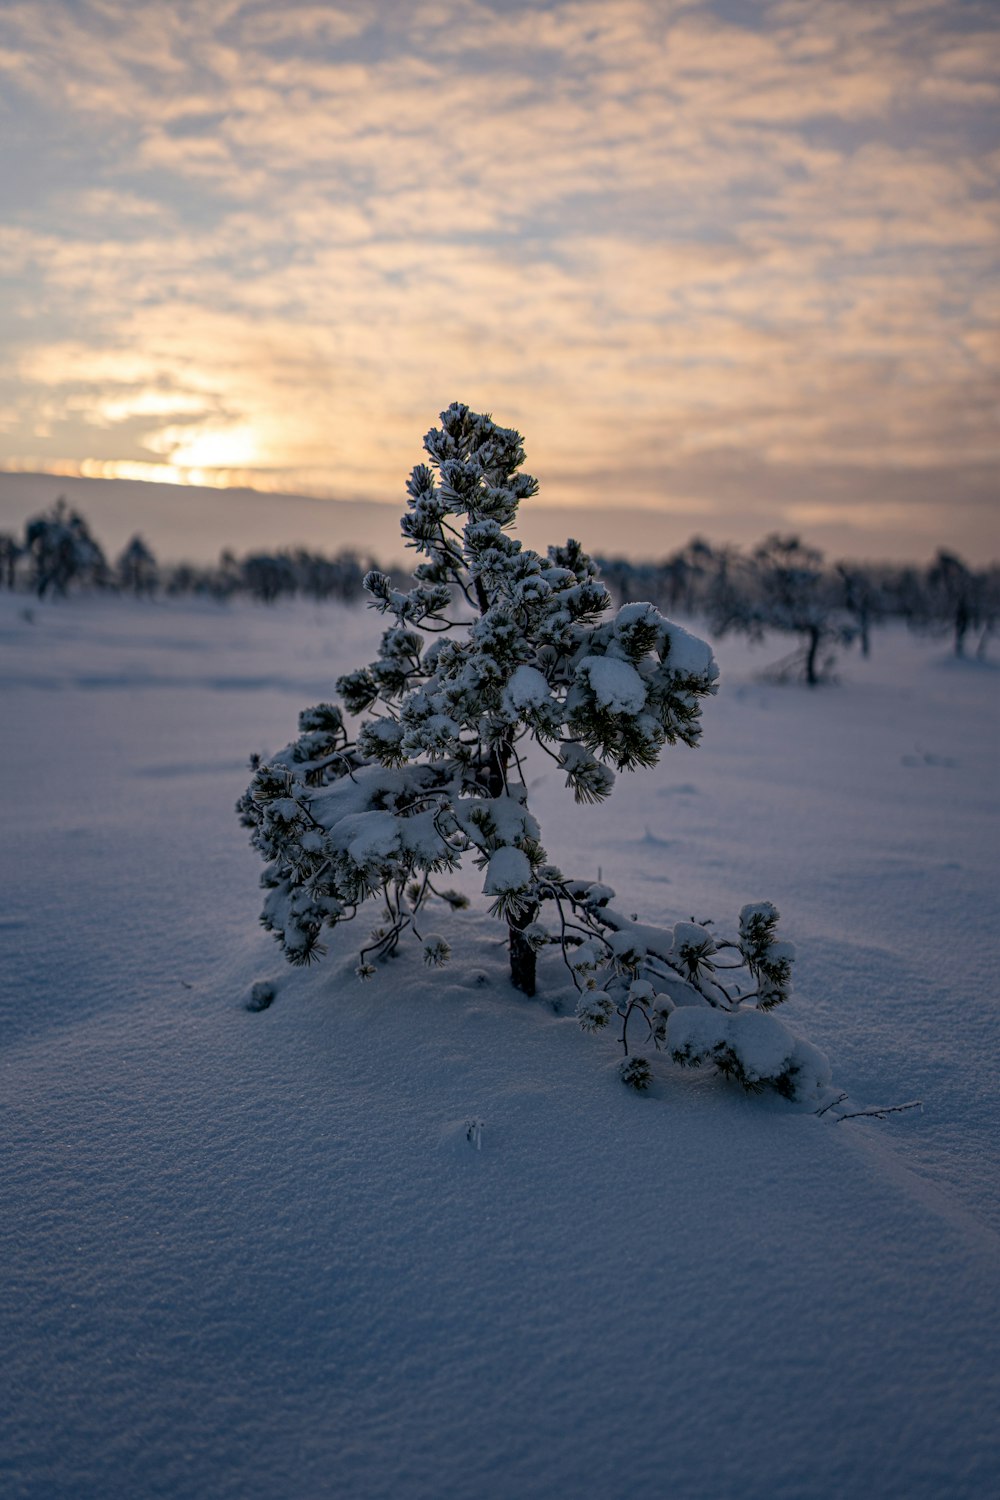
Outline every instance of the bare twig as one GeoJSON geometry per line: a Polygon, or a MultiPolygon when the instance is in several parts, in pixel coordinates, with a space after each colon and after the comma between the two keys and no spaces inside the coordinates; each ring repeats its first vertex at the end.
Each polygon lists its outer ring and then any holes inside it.
{"type": "Polygon", "coordinates": [[[871,1117],[882,1120],[890,1114],[922,1108],[923,1100],[915,1100],[898,1105],[873,1107],[837,1116],[838,1122],[845,1120],[862,1117],[871,1117]]]}

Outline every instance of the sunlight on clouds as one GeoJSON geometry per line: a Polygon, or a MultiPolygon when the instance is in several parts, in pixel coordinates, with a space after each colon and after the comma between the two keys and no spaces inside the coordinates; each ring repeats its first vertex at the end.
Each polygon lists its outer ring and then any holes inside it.
{"type": "Polygon", "coordinates": [[[434,411],[457,396],[523,428],[546,500],[607,506],[621,502],[719,518],[742,505],[788,525],[902,525],[893,476],[953,469],[955,492],[980,505],[980,466],[995,462],[1000,313],[995,292],[999,161],[980,146],[1000,81],[1000,46],[986,6],[942,0],[798,0],[742,9],[703,0],[572,0],[541,6],[461,0],[372,6],[99,0],[0,8],[0,69],[15,105],[45,125],[16,142],[18,194],[0,232],[0,270],[13,292],[0,307],[9,374],[0,371],[0,464],[198,483],[231,483],[393,502],[434,411]],[[776,499],[792,474],[807,487],[794,503],[776,499]],[[839,491],[826,496],[822,472],[837,470],[839,491]]]}
{"type": "Polygon", "coordinates": [[[264,461],[260,443],[252,426],[242,424],[230,427],[185,427],[169,426],[146,436],[144,440],[147,447],[164,455],[175,469],[225,469],[242,468],[249,471],[264,461]]]}
{"type": "Polygon", "coordinates": [[[253,46],[266,46],[273,43],[293,40],[303,42],[310,46],[323,43],[338,42],[360,35],[366,28],[366,22],[363,14],[330,5],[302,5],[269,13],[250,14],[243,28],[243,39],[253,46]]]}
{"type": "Polygon", "coordinates": [[[182,392],[147,388],[126,396],[111,397],[99,400],[94,407],[95,419],[111,425],[140,416],[202,415],[205,410],[205,402],[203,397],[182,392]]]}
{"type": "MultiPolygon", "coordinates": [[[[821,503],[793,504],[787,507],[785,513],[787,521],[794,527],[808,527],[847,523],[863,531],[879,531],[893,526],[920,525],[920,519],[914,515],[913,507],[900,502],[890,503],[870,503],[862,505],[821,503]]],[[[922,529],[933,542],[937,516],[923,517],[922,529]]]]}

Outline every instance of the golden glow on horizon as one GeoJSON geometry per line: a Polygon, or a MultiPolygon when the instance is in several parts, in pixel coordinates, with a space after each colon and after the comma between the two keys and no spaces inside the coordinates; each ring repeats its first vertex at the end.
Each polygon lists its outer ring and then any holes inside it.
{"type": "Polygon", "coordinates": [[[252,471],[238,471],[222,468],[186,468],[171,464],[159,464],[122,460],[106,460],[84,459],[79,467],[80,477],[89,478],[133,480],[189,486],[201,486],[214,488],[247,487],[259,487],[259,476],[252,471]]]}
{"type": "Polygon", "coordinates": [[[222,468],[184,468],[171,464],[126,460],[87,458],[77,461],[52,461],[30,458],[7,463],[0,472],[49,475],[55,477],[106,480],[123,480],[190,487],[255,489],[267,493],[286,493],[288,488],[283,476],[273,479],[263,471],[222,468]]]}
{"type": "Polygon", "coordinates": [[[146,446],[166,456],[171,467],[179,471],[228,470],[251,469],[265,466],[256,432],[248,423],[225,428],[171,426],[145,437],[146,446]]]}

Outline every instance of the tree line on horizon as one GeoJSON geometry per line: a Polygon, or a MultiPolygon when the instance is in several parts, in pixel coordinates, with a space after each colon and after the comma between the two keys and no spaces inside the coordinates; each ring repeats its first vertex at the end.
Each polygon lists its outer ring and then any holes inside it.
{"type": "Polygon", "coordinates": [[[26,521],[22,539],[0,532],[0,587],[34,593],[38,598],[66,596],[71,590],[98,591],[144,598],[192,595],[221,601],[242,595],[269,604],[282,597],[302,596],[317,600],[337,599],[348,603],[363,596],[363,580],[375,561],[348,549],[331,556],[301,548],[252,553],[239,557],[230,549],[223,550],[216,564],[161,563],[141,535],[135,534],[115,559],[110,559],[83,516],[59,499],[50,511],[26,521]]]}
{"type": "MultiPolygon", "coordinates": [[[[736,632],[756,641],[772,631],[793,637],[796,647],[770,670],[777,677],[800,677],[812,686],[830,677],[837,650],[855,643],[868,656],[874,627],[895,619],[918,631],[950,635],[955,656],[983,655],[1000,617],[1000,563],[977,569],[944,548],[925,566],[879,562],[827,562],[822,553],[794,536],[771,535],[750,549],[712,543],[697,537],[660,560],[638,562],[624,558],[597,557],[601,579],[616,603],[639,597],[671,613],[702,620],[719,637],[736,632]]],[[[138,533],[112,561],[84,518],[59,498],[51,510],[26,521],[22,538],[0,532],[0,587],[44,597],[65,597],[71,590],[91,590],[142,598],[199,596],[223,602],[241,596],[266,604],[293,597],[354,603],[364,597],[364,578],[378,563],[349,549],[330,555],[299,548],[236,555],[226,548],[216,564],[161,563],[138,533]]]]}

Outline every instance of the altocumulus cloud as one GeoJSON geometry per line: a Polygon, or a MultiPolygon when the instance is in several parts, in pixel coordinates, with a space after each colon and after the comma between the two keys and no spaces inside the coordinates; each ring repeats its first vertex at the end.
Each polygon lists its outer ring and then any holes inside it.
{"type": "Polygon", "coordinates": [[[456,395],[523,427],[549,502],[652,507],[726,537],[788,524],[885,548],[929,545],[947,535],[984,549],[995,469],[998,348],[996,142],[1000,37],[990,5],[946,0],[779,0],[776,4],[595,0],[523,5],[467,0],[332,5],[201,0],[25,0],[0,9],[0,153],[7,210],[0,233],[0,338],[9,354],[0,373],[0,467],[221,483],[393,501],[429,417],[456,395]]]}

